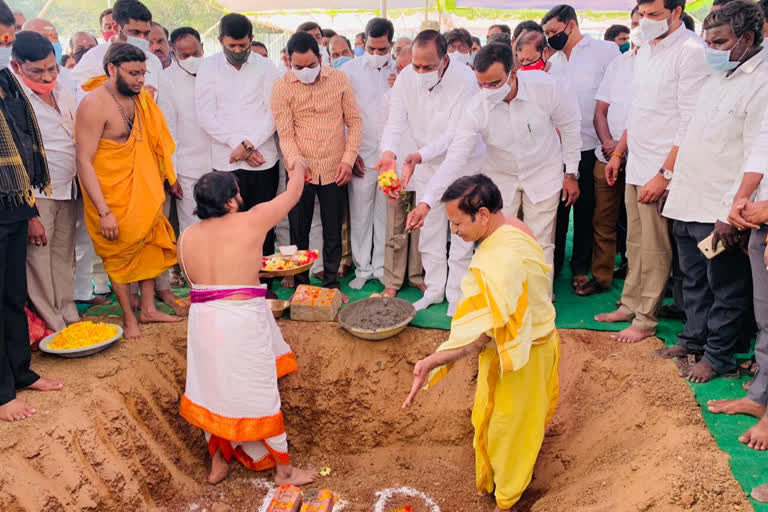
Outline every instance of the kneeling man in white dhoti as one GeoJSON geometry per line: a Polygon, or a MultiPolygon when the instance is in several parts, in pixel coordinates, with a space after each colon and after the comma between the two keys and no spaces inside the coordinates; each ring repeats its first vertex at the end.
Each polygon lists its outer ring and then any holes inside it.
{"type": "Polygon", "coordinates": [[[220,482],[228,475],[233,457],[249,469],[260,471],[276,467],[275,484],[303,485],[313,481],[313,475],[290,465],[277,379],[298,369],[295,356],[283,338],[265,298],[267,289],[259,280],[265,234],[287,215],[300,198],[304,184],[304,167],[298,163],[291,174],[286,191],[271,201],[259,204],[247,211],[242,211],[243,203],[234,173],[214,171],[203,176],[194,187],[196,214],[202,221],[184,231],[178,242],[178,257],[191,288],[191,306],[188,323],[186,390],[181,400],[180,413],[189,423],[204,430],[212,462],[208,481],[213,484],[220,482]]]}

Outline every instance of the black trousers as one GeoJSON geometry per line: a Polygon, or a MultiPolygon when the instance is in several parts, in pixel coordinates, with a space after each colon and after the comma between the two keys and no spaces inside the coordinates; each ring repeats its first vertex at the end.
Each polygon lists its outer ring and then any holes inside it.
{"type": "MultiPolygon", "coordinates": [[[[309,248],[309,235],[314,211],[315,195],[319,201],[323,235],[323,257],[324,273],[322,286],[328,288],[339,288],[338,273],[342,255],[342,226],[346,201],[346,187],[340,187],[334,183],[323,185],[305,184],[302,195],[298,203],[289,213],[290,235],[292,244],[303,250],[309,248]]],[[[296,276],[295,284],[309,284],[309,271],[296,276]]]]}
{"type": "Polygon", "coordinates": [[[25,388],[37,381],[40,377],[30,369],[31,353],[27,318],[24,309],[27,292],[26,270],[27,236],[28,220],[9,223],[0,223],[0,406],[16,398],[16,389],[25,388]]]}
{"type": "Polygon", "coordinates": [[[715,224],[674,221],[673,228],[682,274],[683,303],[686,314],[686,320],[683,331],[678,337],[680,344],[691,352],[702,353],[709,364],[718,374],[727,373],[739,365],[733,355],[737,349],[743,346],[752,333],[749,327],[752,310],[751,275],[748,257],[739,249],[728,250],[710,260],[706,259],[696,245],[712,233],[715,224]]]}
{"type": "MultiPolygon", "coordinates": [[[[593,235],[592,218],[595,206],[595,195],[594,168],[596,161],[595,150],[581,151],[581,159],[579,165],[579,198],[573,206],[574,212],[573,247],[571,262],[572,275],[588,275],[591,265],[593,242],[593,235]]],[[[565,255],[565,248],[570,218],[570,207],[565,207],[565,202],[561,201],[558,208],[555,235],[554,270],[555,276],[558,276],[564,263],[565,255]]]]}
{"type": "MultiPolygon", "coordinates": [[[[237,179],[243,201],[243,206],[247,210],[258,204],[270,201],[276,197],[279,179],[279,162],[272,167],[267,169],[257,171],[251,170],[236,170],[232,171],[235,175],[237,179]]],[[[263,246],[263,255],[270,255],[275,253],[275,233],[273,228],[266,234],[263,246]]]]}

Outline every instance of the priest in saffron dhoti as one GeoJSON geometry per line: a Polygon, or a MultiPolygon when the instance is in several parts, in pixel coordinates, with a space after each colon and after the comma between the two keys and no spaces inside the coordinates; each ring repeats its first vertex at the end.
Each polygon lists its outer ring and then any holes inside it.
{"type": "Polygon", "coordinates": [[[558,376],[559,338],[555,326],[555,311],[551,301],[549,270],[541,248],[525,225],[516,219],[503,217],[500,189],[485,174],[460,178],[447,189],[442,198],[454,233],[466,241],[480,242],[461,286],[462,296],[453,319],[449,339],[431,355],[415,364],[413,388],[403,407],[410,407],[418,390],[432,387],[447,374],[455,361],[479,352],[479,369],[472,421],[475,432],[473,445],[476,453],[476,486],[481,493],[495,495],[496,511],[509,510],[519,499],[531,480],[534,466],[543,442],[546,425],[553,416],[559,392],[558,376]]]}
{"type": "Polygon", "coordinates": [[[182,319],[158,311],[155,306],[154,278],[176,263],[174,233],[162,210],[165,199],[164,185],[166,181],[176,193],[179,187],[172,165],[173,141],[162,113],[152,98],[143,88],[146,69],[146,54],[134,46],[126,43],[113,43],[104,56],[105,76],[94,78],[82,87],[89,91],[78,107],[75,124],[76,154],[78,173],[83,193],[85,223],[97,253],[102,259],[123,312],[124,333],[127,338],[140,337],[138,321],[132,310],[130,298],[130,283],[139,282],[142,294],[140,321],[145,322],[174,322],[182,319]]]}
{"type": "Polygon", "coordinates": [[[286,191],[269,202],[259,204],[244,212],[236,176],[229,172],[214,171],[201,177],[194,187],[197,215],[202,221],[187,228],[179,238],[178,259],[191,288],[191,304],[188,325],[186,390],[181,400],[180,413],[188,422],[204,430],[212,463],[208,481],[217,484],[226,477],[235,459],[251,470],[261,471],[276,467],[275,483],[301,485],[313,481],[313,475],[290,465],[277,379],[298,369],[296,358],[283,338],[265,298],[267,289],[259,280],[264,240],[268,232],[283,219],[298,201],[303,191],[305,171],[302,163],[296,163],[288,182],[286,191]]]}

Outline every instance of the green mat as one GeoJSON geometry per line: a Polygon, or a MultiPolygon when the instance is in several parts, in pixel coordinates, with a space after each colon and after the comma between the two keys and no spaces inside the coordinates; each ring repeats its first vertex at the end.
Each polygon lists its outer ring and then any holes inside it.
{"type": "MultiPolygon", "coordinates": [[[[768,482],[768,452],[761,453],[750,449],[738,441],[738,437],[756,422],[753,418],[741,416],[713,415],[706,410],[706,402],[711,399],[738,398],[745,395],[742,385],[743,380],[728,380],[720,378],[705,384],[690,384],[707,425],[720,448],[731,456],[730,463],[734,475],[748,495],[753,487],[768,482]]],[[[614,310],[621,293],[623,281],[614,281],[609,291],[589,297],[580,297],[572,293],[570,269],[567,262],[562,273],[554,283],[554,290],[556,295],[557,327],[565,329],[584,329],[600,331],[618,331],[630,324],[610,324],[598,323],[593,319],[596,314],[614,310]]],[[[432,306],[418,313],[412,323],[416,327],[440,329],[446,330],[450,328],[450,318],[446,316],[447,303],[432,306]]],[[[367,298],[373,293],[380,293],[385,288],[377,280],[370,281],[360,290],[353,290],[347,285],[353,276],[349,275],[341,280],[343,292],[353,301],[367,298]]],[[[657,334],[667,344],[674,344],[683,327],[680,321],[661,319],[657,334]]],[[[121,315],[121,310],[112,306],[89,307],[80,304],[77,309],[90,315],[121,315]]],[[[423,294],[414,288],[405,288],[397,296],[414,303],[423,294]]],[[[281,299],[288,299],[294,290],[279,287],[279,280],[274,280],[273,289],[281,299]]],[[[768,505],[752,501],[757,512],[768,512],[768,505]]],[[[178,289],[173,292],[179,296],[188,296],[188,289],[178,289]]],[[[158,308],[170,313],[170,308],[158,302],[158,308]]],[[[321,282],[313,277],[312,284],[320,286],[321,282]]],[[[570,255],[570,242],[566,252],[570,255]]],[[[669,371],[676,371],[670,364],[669,371]]]]}

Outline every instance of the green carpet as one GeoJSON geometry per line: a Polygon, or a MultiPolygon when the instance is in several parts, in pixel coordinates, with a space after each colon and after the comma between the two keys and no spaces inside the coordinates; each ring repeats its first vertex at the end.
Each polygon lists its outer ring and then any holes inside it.
{"type": "MultiPolygon", "coordinates": [[[[738,436],[754,424],[756,420],[742,416],[713,415],[706,410],[706,402],[711,399],[738,398],[745,395],[742,385],[743,380],[728,380],[720,378],[706,384],[690,384],[707,425],[720,448],[730,455],[730,464],[734,475],[748,495],[753,487],[768,482],[768,452],[761,453],[750,449],[738,441],[738,436]]],[[[572,293],[570,268],[566,262],[563,272],[555,282],[554,289],[556,295],[557,327],[564,329],[584,329],[602,331],[617,331],[630,324],[602,324],[593,320],[595,314],[614,310],[624,282],[616,280],[608,292],[588,297],[580,297],[572,293]]],[[[450,318],[446,316],[447,303],[430,306],[432,307],[418,313],[412,323],[413,326],[446,330],[450,328],[450,318]]],[[[370,281],[360,290],[352,290],[348,285],[351,275],[342,279],[342,290],[353,301],[367,298],[373,293],[381,292],[384,288],[378,281],[370,281]]],[[[661,320],[657,334],[667,345],[676,343],[678,333],[682,331],[682,322],[670,320],[661,320]]],[[[121,310],[112,306],[88,307],[80,305],[78,309],[91,315],[121,315],[121,310]]],[[[398,296],[413,303],[421,297],[421,292],[414,288],[407,288],[398,292],[398,296]]],[[[277,279],[272,287],[280,298],[288,300],[293,290],[279,287],[277,279]]],[[[768,512],[768,505],[752,502],[757,512],[768,512]]],[[[186,296],[189,289],[180,289],[173,292],[179,296],[186,296]]],[[[159,309],[171,313],[170,309],[163,304],[158,304],[159,309]]],[[[320,285],[320,281],[313,278],[311,284],[320,285]]],[[[676,371],[670,363],[668,371],[676,371]]],[[[566,253],[571,254],[569,245],[566,253]]]]}

